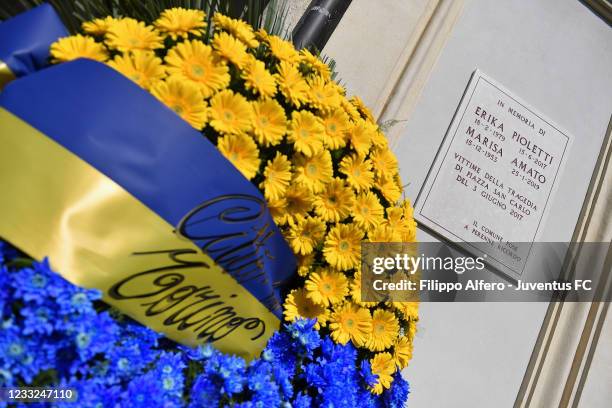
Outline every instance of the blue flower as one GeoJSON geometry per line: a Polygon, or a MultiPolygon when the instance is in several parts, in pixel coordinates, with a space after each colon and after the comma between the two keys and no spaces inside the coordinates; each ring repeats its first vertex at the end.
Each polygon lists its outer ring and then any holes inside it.
{"type": "Polygon", "coordinates": [[[370,362],[366,359],[361,361],[359,373],[364,382],[367,387],[372,387],[376,384],[378,380],[378,376],[372,373],[371,368],[370,362]]]}
{"type": "Polygon", "coordinates": [[[383,396],[384,402],[385,400],[385,405],[391,408],[402,408],[407,400],[409,392],[409,385],[407,381],[402,377],[401,373],[394,373],[394,379],[389,389],[384,391],[383,396]]]}

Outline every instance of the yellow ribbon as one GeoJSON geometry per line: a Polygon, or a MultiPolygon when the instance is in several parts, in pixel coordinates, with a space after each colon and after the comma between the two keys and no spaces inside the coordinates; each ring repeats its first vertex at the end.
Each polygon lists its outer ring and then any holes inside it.
{"type": "Polygon", "coordinates": [[[101,290],[105,301],[147,326],[181,343],[192,345],[212,341],[220,350],[252,357],[259,353],[272,333],[279,328],[280,321],[249,292],[218,266],[192,242],[175,234],[172,226],[110,179],[58,144],[4,109],[0,108],[0,187],[3,196],[0,202],[0,235],[36,259],[49,256],[52,268],[73,284],[101,290]]]}
{"type": "Polygon", "coordinates": [[[10,82],[16,78],[10,69],[7,64],[0,60],[0,89],[1,91],[3,87],[10,82]]]}

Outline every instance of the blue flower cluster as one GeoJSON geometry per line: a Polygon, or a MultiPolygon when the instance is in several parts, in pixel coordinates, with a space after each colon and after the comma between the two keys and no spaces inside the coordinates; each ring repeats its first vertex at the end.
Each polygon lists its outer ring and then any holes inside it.
{"type": "MultiPolygon", "coordinates": [[[[299,320],[274,334],[260,358],[248,363],[240,357],[224,354],[209,345],[192,348],[178,345],[101,303],[99,291],[79,288],[66,281],[50,269],[47,260],[40,263],[25,259],[14,249],[0,240],[0,387],[15,386],[60,386],[76,388],[78,398],[76,406],[89,407],[262,407],[308,408],[313,406],[328,407],[403,407],[409,393],[408,384],[398,373],[391,387],[380,396],[373,395],[368,389],[377,379],[366,360],[358,366],[357,351],[350,343],[344,346],[336,344],[328,337],[321,338],[314,326],[315,320],[299,320]]],[[[75,404],[67,401],[64,406],[72,408],[75,404]]]]}

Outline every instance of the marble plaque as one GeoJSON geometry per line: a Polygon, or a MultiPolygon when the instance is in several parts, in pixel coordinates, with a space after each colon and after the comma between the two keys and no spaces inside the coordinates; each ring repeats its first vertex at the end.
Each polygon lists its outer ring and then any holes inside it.
{"type": "Polygon", "coordinates": [[[563,170],[572,139],[568,134],[491,78],[477,70],[473,74],[441,147],[416,202],[415,217],[419,223],[451,242],[456,242],[472,253],[485,256],[490,265],[516,279],[520,279],[531,254],[532,242],[536,241],[545,221],[548,208],[563,170]]]}

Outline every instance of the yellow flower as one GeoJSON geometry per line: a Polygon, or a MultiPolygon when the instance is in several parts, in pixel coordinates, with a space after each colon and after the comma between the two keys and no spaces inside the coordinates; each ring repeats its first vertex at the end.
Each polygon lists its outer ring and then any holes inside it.
{"type": "Polygon", "coordinates": [[[256,144],[251,137],[244,134],[229,134],[222,137],[218,140],[217,146],[220,152],[248,179],[252,179],[258,172],[260,163],[259,152],[256,144]]]}
{"type": "Polygon", "coordinates": [[[276,82],[274,77],[271,73],[267,71],[263,62],[253,58],[247,65],[241,76],[245,82],[245,88],[254,92],[262,97],[272,97],[276,92],[276,82]]]}
{"type": "Polygon", "coordinates": [[[308,96],[310,105],[319,110],[326,112],[340,106],[340,100],[341,98],[334,87],[329,84],[323,79],[317,76],[310,80],[309,83],[308,96]]]}
{"type": "Polygon", "coordinates": [[[177,76],[182,80],[192,82],[198,86],[202,93],[204,98],[207,98],[215,92],[228,86],[230,81],[230,77],[228,68],[225,62],[216,56],[211,47],[199,41],[194,40],[181,42],[169,50],[165,58],[168,73],[173,76],[177,76]]]}
{"type": "Polygon", "coordinates": [[[277,152],[275,157],[266,164],[264,171],[264,180],[260,183],[259,187],[264,190],[264,195],[267,200],[278,200],[283,197],[290,183],[292,175],[291,170],[291,164],[287,157],[279,152],[277,152]]]}
{"type": "Polygon", "coordinates": [[[369,123],[376,129],[373,135],[372,142],[373,146],[374,146],[380,149],[388,149],[388,141],[386,137],[382,132],[378,126],[373,122],[367,122],[369,123]]]}
{"type": "Polygon", "coordinates": [[[371,144],[372,136],[375,132],[373,126],[369,124],[363,120],[358,120],[354,125],[348,132],[350,141],[353,148],[354,148],[358,155],[362,157],[368,154],[371,144]]]}
{"type": "Polygon", "coordinates": [[[330,152],[326,150],[323,150],[318,153],[314,154],[310,157],[297,153],[294,160],[296,174],[295,181],[299,184],[304,186],[308,189],[315,193],[321,192],[332,178],[333,172],[332,160],[330,152]]]}
{"type": "Polygon", "coordinates": [[[251,26],[244,21],[230,18],[220,13],[214,13],[213,20],[215,30],[223,30],[228,32],[237,38],[248,47],[254,48],[258,46],[258,42],[255,38],[255,34],[251,26]]]}
{"type": "Polygon", "coordinates": [[[107,64],[145,89],[149,89],[156,83],[164,78],[166,74],[161,59],[155,56],[154,52],[150,51],[137,50],[132,52],[116,56],[112,61],[107,64]]]}
{"type": "Polygon", "coordinates": [[[297,221],[290,229],[286,237],[294,252],[301,255],[309,255],[321,241],[326,231],[326,224],[320,219],[312,217],[298,217],[297,221]]]}
{"type": "Polygon", "coordinates": [[[207,119],[207,110],[206,103],[201,97],[199,90],[192,84],[183,82],[175,78],[170,78],[166,81],[160,81],[152,87],[150,92],[197,130],[202,129],[207,119]]]}
{"type": "Polygon", "coordinates": [[[86,58],[103,62],[108,58],[108,53],[102,44],[96,42],[93,38],[76,34],[78,35],[62,38],[52,44],[50,52],[54,62],[65,62],[80,58],[86,58]]]}
{"type": "Polygon", "coordinates": [[[275,222],[280,225],[288,224],[293,225],[296,218],[303,217],[312,209],[313,201],[313,196],[308,190],[292,185],[287,189],[285,194],[283,211],[275,218],[275,222]]]}
{"type": "Polygon", "coordinates": [[[307,102],[308,98],[308,84],[301,75],[297,67],[289,63],[283,61],[278,66],[276,76],[279,90],[288,102],[299,108],[303,104],[307,102]]]}
{"type": "Polygon", "coordinates": [[[395,230],[391,227],[387,225],[378,225],[373,229],[368,232],[368,240],[371,242],[401,242],[401,235],[395,230]]]}
{"type": "Polygon", "coordinates": [[[373,150],[369,157],[373,164],[373,169],[376,175],[380,177],[390,178],[397,172],[398,168],[398,163],[396,158],[394,154],[388,149],[382,149],[378,148],[373,150]]]}
{"type": "Polygon", "coordinates": [[[352,190],[346,186],[344,180],[337,178],[333,178],[325,187],[322,193],[317,195],[314,203],[315,207],[315,211],[324,221],[338,223],[348,217],[351,211],[354,201],[354,194],[352,190]]]}
{"type": "Polygon", "coordinates": [[[359,112],[363,117],[371,122],[375,122],[375,120],[372,113],[368,107],[364,104],[360,97],[356,96],[354,96],[349,100],[352,104],[359,112]]]}
{"type": "Polygon", "coordinates": [[[389,177],[380,177],[377,181],[377,187],[387,201],[391,203],[396,203],[400,198],[402,193],[401,188],[398,184],[393,178],[389,177]]]}
{"type": "Polygon", "coordinates": [[[328,263],[339,270],[345,271],[359,266],[360,260],[360,245],[364,235],[361,230],[352,225],[338,224],[331,229],[325,240],[323,252],[325,258],[328,263]]]}
{"type": "Polygon", "coordinates": [[[356,121],[360,119],[361,119],[360,113],[359,112],[355,106],[347,99],[346,98],[342,98],[341,100],[341,104],[342,108],[352,121],[356,121]]]}
{"type": "Polygon", "coordinates": [[[206,26],[205,17],[205,13],[201,10],[187,9],[179,7],[175,7],[163,11],[154,23],[154,25],[159,31],[168,35],[174,40],[181,38],[187,39],[190,34],[197,36],[201,36],[206,26]]]}
{"type": "Polygon", "coordinates": [[[211,97],[210,104],[211,126],[220,133],[235,134],[245,132],[251,129],[252,110],[251,106],[244,96],[234,93],[230,90],[224,90],[211,97]]]}
{"type": "Polygon", "coordinates": [[[370,360],[371,370],[373,374],[378,376],[378,380],[372,389],[372,393],[379,395],[383,392],[384,389],[390,388],[393,378],[392,376],[395,371],[395,364],[393,358],[389,352],[385,352],[383,353],[378,353],[370,360]]]}
{"type": "Polygon", "coordinates": [[[285,320],[291,322],[298,318],[317,319],[317,322],[314,328],[319,329],[321,325],[325,324],[327,320],[327,311],[325,307],[314,303],[313,301],[306,296],[306,290],[303,288],[292,290],[285,300],[283,313],[285,320]]]}
{"type": "Polygon", "coordinates": [[[112,17],[109,16],[104,18],[98,18],[91,21],[85,22],[81,25],[84,32],[91,35],[98,36],[102,36],[106,34],[111,24],[113,24],[116,20],[112,17]]]}
{"type": "Polygon", "coordinates": [[[279,226],[286,224],[288,219],[288,215],[286,211],[287,204],[287,200],[284,198],[276,200],[267,200],[268,207],[275,223],[279,226]]]}
{"type": "Polygon", "coordinates": [[[312,273],[311,273],[305,283],[305,287],[307,291],[307,296],[315,302],[315,303],[327,306],[341,302],[348,293],[348,282],[346,276],[342,273],[334,272],[320,269],[312,273]]]}
{"type": "Polygon", "coordinates": [[[346,302],[332,312],[329,324],[329,328],[331,332],[331,336],[334,341],[341,344],[345,344],[350,340],[357,346],[364,346],[371,330],[371,319],[370,312],[366,309],[360,307],[351,302],[346,302]]]}
{"type": "Polygon", "coordinates": [[[394,341],[398,335],[399,325],[398,321],[394,313],[383,309],[376,309],[373,314],[372,321],[372,329],[366,346],[372,351],[382,351],[392,346],[394,341]]]}
{"type": "Polygon", "coordinates": [[[349,119],[347,114],[342,109],[335,109],[326,114],[322,117],[325,130],[324,144],[332,150],[341,148],[346,145],[347,137],[347,132],[349,128],[349,119]]]}
{"type": "Polygon", "coordinates": [[[299,59],[299,55],[297,51],[291,42],[286,41],[277,36],[269,35],[267,38],[269,49],[271,54],[281,62],[294,63],[299,59]]]}
{"type": "MultiPolygon", "coordinates": [[[[364,301],[362,295],[362,286],[361,281],[362,277],[360,269],[355,272],[354,278],[351,280],[350,287],[350,295],[354,302],[362,306],[367,307],[371,307],[376,306],[379,302],[364,301]]],[[[370,290],[367,294],[369,299],[369,295],[376,295],[376,293],[370,290]]]]}
{"type": "Polygon", "coordinates": [[[407,337],[403,336],[396,341],[394,345],[393,356],[394,361],[396,365],[400,370],[407,367],[409,362],[412,357],[413,346],[407,337]]]}
{"type": "Polygon", "coordinates": [[[419,302],[393,302],[394,308],[398,310],[406,320],[410,320],[414,321],[418,320],[418,316],[419,302]]]}
{"type": "Polygon", "coordinates": [[[161,35],[152,27],[146,25],[142,22],[129,18],[123,18],[116,21],[110,25],[106,34],[106,43],[110,48],[118,50],[122,52],[126,52],[134,50],[153,50],[159,48],[163,48],[163,43],[161,35]]]}
{"type": "Polygon", "coordinates": [[[323,145],[322,141],[324,136],[324,128],[319,118],[308,111],[293,111],[290,124],[290,130],[288,136],[288,140],[293,143],[295,150],[307,156],[311,156],[323,150],[323,145]]]}
{"type": "Polygon", "coordinates": [[[296,254],[298,265],[297,271],[299,276],[306,277],[310,272],[310,270],[314,261],[315,251],[307,255],[302,255],[296,254]]]}
{"type": "Polygon", "coordinates": [[[243,69],[245,65],[249,60],[246,47],[243,43],[228,33],[222,32],[214,35],[212,42],[213,48],[223,57],[235,65],[240,69],[243,69]]]}
{"type": "Polygon", "coordinates": [[[287,131],[287,119],[284,110],[276,100],[271,99],[252,101],[253,113],[252,120],[253,132],[256,137],[259,144],[265,146],[274,146],[280,143],[287,131]]]}
{"type": "Polygon", "coordinates": [[[315,55],[311,53],[308,49],[303,49],[299,51],[300,62],[307,65],[311,69],[315,72],[315,74],[321,77],[327,81],[331,80],[331,71],[328,65],[315,55]]]}
{"type": "Polygon", "coordinates": [[[371,162],[355,155],[343,157],[339,167],[339,171],[346,176],[349,184],[358,191],[365,190],[371,188],[374,180],[374,176],[371,170],[372,165],[371,162]]]}
{"type": "Polygon", "coordinates": [[[368,191],[357,196],[354,203],[353,219],[356,224],[362,228],[370,230],[378,226],[383,220],[384,210],[378,199],[374,193],[368,191]]]}

